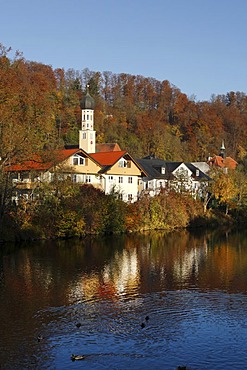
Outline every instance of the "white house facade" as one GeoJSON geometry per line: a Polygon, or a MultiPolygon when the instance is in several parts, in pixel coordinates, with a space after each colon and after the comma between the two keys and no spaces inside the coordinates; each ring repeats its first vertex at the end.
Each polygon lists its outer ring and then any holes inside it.
{"type": "Polygon", "coordinates": [[[137,161],[141,165],[148,175],[142,178],[141,194],[148,194],[152,196],[158,195],[162,189],[173,189],[179,192],[190,192],[194,197],[201,196],[202,189],[211,181],[210,177],[203,172],[197,167],[190,163],[180,162],[170,162],[151,157],[148,157],[137,161]]]}

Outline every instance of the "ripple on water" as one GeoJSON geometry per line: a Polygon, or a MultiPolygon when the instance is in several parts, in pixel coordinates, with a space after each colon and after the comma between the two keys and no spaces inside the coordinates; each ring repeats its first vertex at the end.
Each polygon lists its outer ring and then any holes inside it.
{"type": "Polygon", "coordinates": [[[247,354],[241,354],[240,350],[245,344],[245,339],[247,335],[247,298],[241,294],[232,296],[223,292],[205,292],[182,290],[139,295],[132,297],[123,296],[123,299],[115,300],[100,299],[93,301],[81,301],[70,306],[54,307],[39,313],[44,319],[47,315],[47,320],[50,324],[45,326],[46,336],[49,340],[48,344],[55,357],[71,353],[80,353],[93,356],[87,361],[93,369],[96,362],[103,367],[109,365],[112,360],[111,356],[115,356],[114,363],[121,363],[121,358],[126,355],[125,362],[131,367],[136,362],[133,353],[138,357],[138,364],[145,366],[163,366],[165,355],[167,368],[175,368],[179,364],[186,364],[193,368],[207,369],[211,368],[220,369],[222,364],[220,361],[235,364],[234,369],[241,368],[241,363],[247,362],[247,354]],[[76,323],[81,323],[80,327],[76,327],[76,323]],[[100,355],[100,360],[96,357],[100,355]],[[150,317],[146,320],[146,316],[150,317]]]}

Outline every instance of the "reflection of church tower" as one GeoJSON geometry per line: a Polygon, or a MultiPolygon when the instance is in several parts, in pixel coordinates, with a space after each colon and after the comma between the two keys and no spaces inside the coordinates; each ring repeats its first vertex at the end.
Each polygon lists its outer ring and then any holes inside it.
{"type": "Polygon", "coordinates": [[[82,118],[81,129],[79,132],[79,148],[82,149],[88,153],[95,153],[95,148],[96,134],[94,130],[94,100],[89,93],[89,86],[87,86],[87,92],[83,99],[81,100],[80,105],[82,112],[82,118]]]}
{"type": "Polygon", "coordinates": [[[226,156],[225,149],[224,140],[222,140],[222,144],[220,150],[220,154],[219,155],[224,159],[226,156]]]}

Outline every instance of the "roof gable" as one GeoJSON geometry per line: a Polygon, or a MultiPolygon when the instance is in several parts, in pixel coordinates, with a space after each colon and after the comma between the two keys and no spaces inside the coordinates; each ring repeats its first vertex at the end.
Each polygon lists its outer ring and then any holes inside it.
{"type": "Polygon", "coordinates": [[[186,166],[190,169],[191,173],[191,175],[194,179],[199,181],[203,180],[207,180],[208,181],[212,180],[208,175],[199,168],[192,163],[185,162],[186,166]]]}
{"type": "Polygon", "coordinates": [[[181,163],[172,171],[175,176],[182,176],[180,175],[187,177],[187,178],[191,177],[192,172],[186,164],[182,162],[183,163],[181,163]]]}
{"type": "Polygon", "coordinates": [[[95,160],[102,166],[111,166],[113,165],[126,154],[127,154],[127,151],[112,151],[110,152],[103,152],[91,153],[90,156],[95,160]]]}
{"type": "Polygon", "coordinates": [[[7,171],[13,172],[22,171],[46,171],[56,165],[60,164],[73,155],[80,154],[86,157],[89,157],[87,153],[81,149],[75,148],[77,149],[66,149],[51,151],[44,152],[44,155],[34,155],[31,160],[24,161],[20,163],[15,163],[7,167],[7,171]]]}
{"type": "Polygon", "coordinates": [[[100,173],[104,173],[108,171],[113,168],[113,166],[123,158],[126,160],[130,160],[136,167],[140,171],[144,174],[142,175],[147,175],[144,168],[140,165],[138,161],[131,157],[129,153],[126,151],[113,151],[109,152],[99,152],[90,154],[90,155],[97,163],[103,167],[99,172],[100,173]]]}

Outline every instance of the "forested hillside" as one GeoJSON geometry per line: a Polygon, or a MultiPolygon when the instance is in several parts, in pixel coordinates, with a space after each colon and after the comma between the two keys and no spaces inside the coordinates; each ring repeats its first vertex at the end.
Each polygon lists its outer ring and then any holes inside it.
{"type": "Polygon", "coordinates": [[[213,96],[211,101],[198,102],[184,94],[167,80],[161,81],[148,77],[113,73],[108,71],[102,72],[95,72],[85,69],[81,71],[57,69],[34,61],[26,61],[19,52],[10,58],[11,51],[1,44],[0,51],[0,153],[2,164],[14,157],[26,157],[47,147],[51,148],[60,147],[66,144],[77,144],[81,117],[79,102],[85,90],[86,84],[90,84],[90,92],[96,101],[95,116],[95,127],[97,134],[97,142],[118,142],[121,148],[129,151],[133,156],[140,157],[150,154],[168,160],[180,160],[193,161],[206,160],[209,155],[217,154],[223,138],[229,155],[240,161],[246,156],[247,142],[247,95],[242,92],[229,92],[225,95],[213,96]]]}

